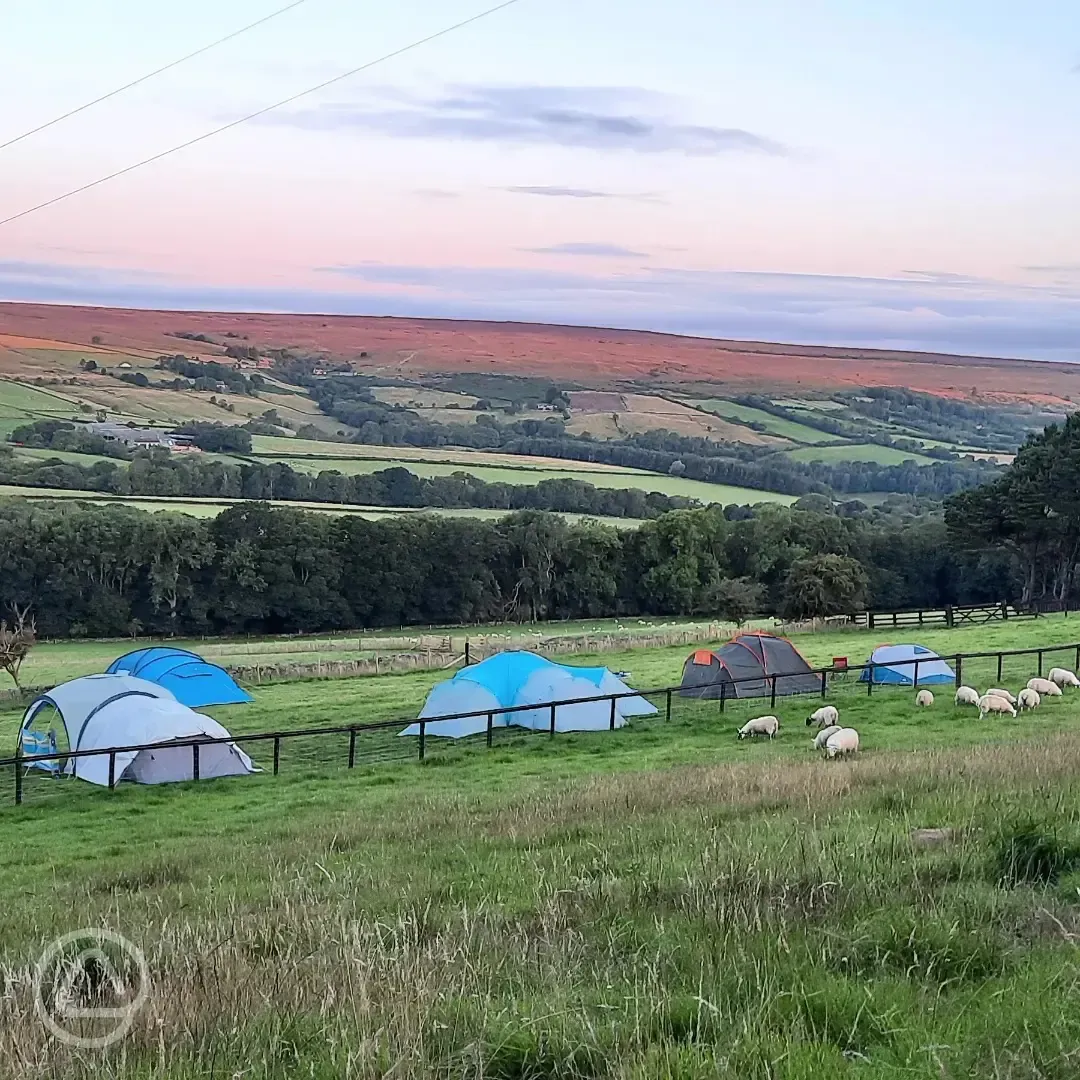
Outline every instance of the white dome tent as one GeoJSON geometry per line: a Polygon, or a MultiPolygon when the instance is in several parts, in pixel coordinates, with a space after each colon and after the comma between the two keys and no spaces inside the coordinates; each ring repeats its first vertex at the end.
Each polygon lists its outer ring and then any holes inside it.
{"type": "MultiPolygon", "coordinates": [[[[145,680],[121,674],[90,675],[61,685],[34,699],[24,715],[19,739],[26,753],[33,752],[52,708],[58,716],[64,739],[55,738],[58,758],[65,759],[64,773],[105,787],[109,785],[109,754],[67,758],[67,752],[196,740],[230,740],[230,733],[216,721],[179,703],[168,689],[145,680]]],[[[166,783],[193,779],[194,755],[191,746],[165,746],[115,753],[113,782],[125,779],[143,783],[166,783]]],[[[199,745],[199,779],[257,772],[249,757],[231,741],[199,745]]],[[[55,771],[56,762],[40,764],[48,771],[55,771]]]]}

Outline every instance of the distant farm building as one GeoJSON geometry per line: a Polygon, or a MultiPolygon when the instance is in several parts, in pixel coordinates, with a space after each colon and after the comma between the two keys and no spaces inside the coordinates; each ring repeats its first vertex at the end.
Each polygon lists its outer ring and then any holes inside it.
{"type": "Polygon", "coordinates": [[[88,430],[108,441],[118,442],[134,449],[163,448],[174,451],[191,451],[199,449],[192,445],[190,436],[181,435],[162,429],[135,427],[109,422],[99,422],[86,424],[88,430]]]}

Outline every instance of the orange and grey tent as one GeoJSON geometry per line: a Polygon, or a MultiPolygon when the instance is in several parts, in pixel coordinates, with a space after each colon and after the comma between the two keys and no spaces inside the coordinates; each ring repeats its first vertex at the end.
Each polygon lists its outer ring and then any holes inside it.
{"type": "Polygon", "coordinates": [[[707,699],[759,697],[772,694],[772,677],[776,675],[776,695],[785,695],[814,692],[821,688],[820,676],[814,673],[805,659],[788,639],[757,632],[737,634],[733,639],[716,650],[700,649],[690,655],[684,665],[680,696],[707,699]]]}

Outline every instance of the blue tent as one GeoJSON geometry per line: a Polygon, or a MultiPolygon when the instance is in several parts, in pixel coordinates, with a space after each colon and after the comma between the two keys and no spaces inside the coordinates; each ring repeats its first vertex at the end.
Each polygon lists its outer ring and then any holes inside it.
{"type": "Polygon", "coordinates": [[[223,668],[209,663],[190,651],[168,647],[152,647],[131,652],[120,657],[106,669],[109,674],[123,673],[156,684],[170,691],[179,703],[191,708],[249,702],[253,700],[223,668]]]}
{"type": "MultiPolygon", "coordinates": [[[[425,726],[426,734],[458,738],[486,731],[490,713],[493,727],[515,726],[548,731],[551,721],[550,703],[569,700],[576,704],[556,705],[556,731],[607,730],[611,723],[611,703],[606,700],[593,700],[603,695],[632,694],[616,701],[615,726],[624,726],[627,717],[654,714],[657,710],[606,668],[586,668],[558,664],[530,652],[505,652],[460,670],[453,678],[434,687],[419,716],[432,721],[425,726]],[[505,709],[515,706],[537,706],[508,714],[505,709]],[[437,720],[444,716],[457,716],[455,720],[437,720]]],[[[400,734],[419,735],[419,724],[413,724],[400,734]]]]}
{"type": "Polygon", "coordinates": [[[909,686],[916,685],[916,661],[918,661],[917,682],[918,686],[955,683],[955,673],[944,660],[931,650],[915,644],[882,645],[874,650],[867,663],[876,665],[872,668],[865,668],[860,675],[860,681],[869,681],[872,669],[874,683],[909,686]]]}

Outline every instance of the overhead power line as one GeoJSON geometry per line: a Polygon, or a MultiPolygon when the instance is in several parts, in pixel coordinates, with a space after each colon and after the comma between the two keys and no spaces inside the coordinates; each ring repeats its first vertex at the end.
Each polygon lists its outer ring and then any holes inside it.
{"type": "Polygon", "coordinates": [[[0,151],[112,98],[248,32],[308,2],[308,0],[293,0],[293,2],[266,15],[255,21],[189,53],[104,94],[18,135],[0,143],[0,151]]]}
{"type": "Polygon", "coordinates": [[[0,228],[23,218],[179,152],[329,87],[468,26],[517,4],[522,0],[504,0],[502,2],[352,69],[179,144],[0,220],[0,228]]]}

